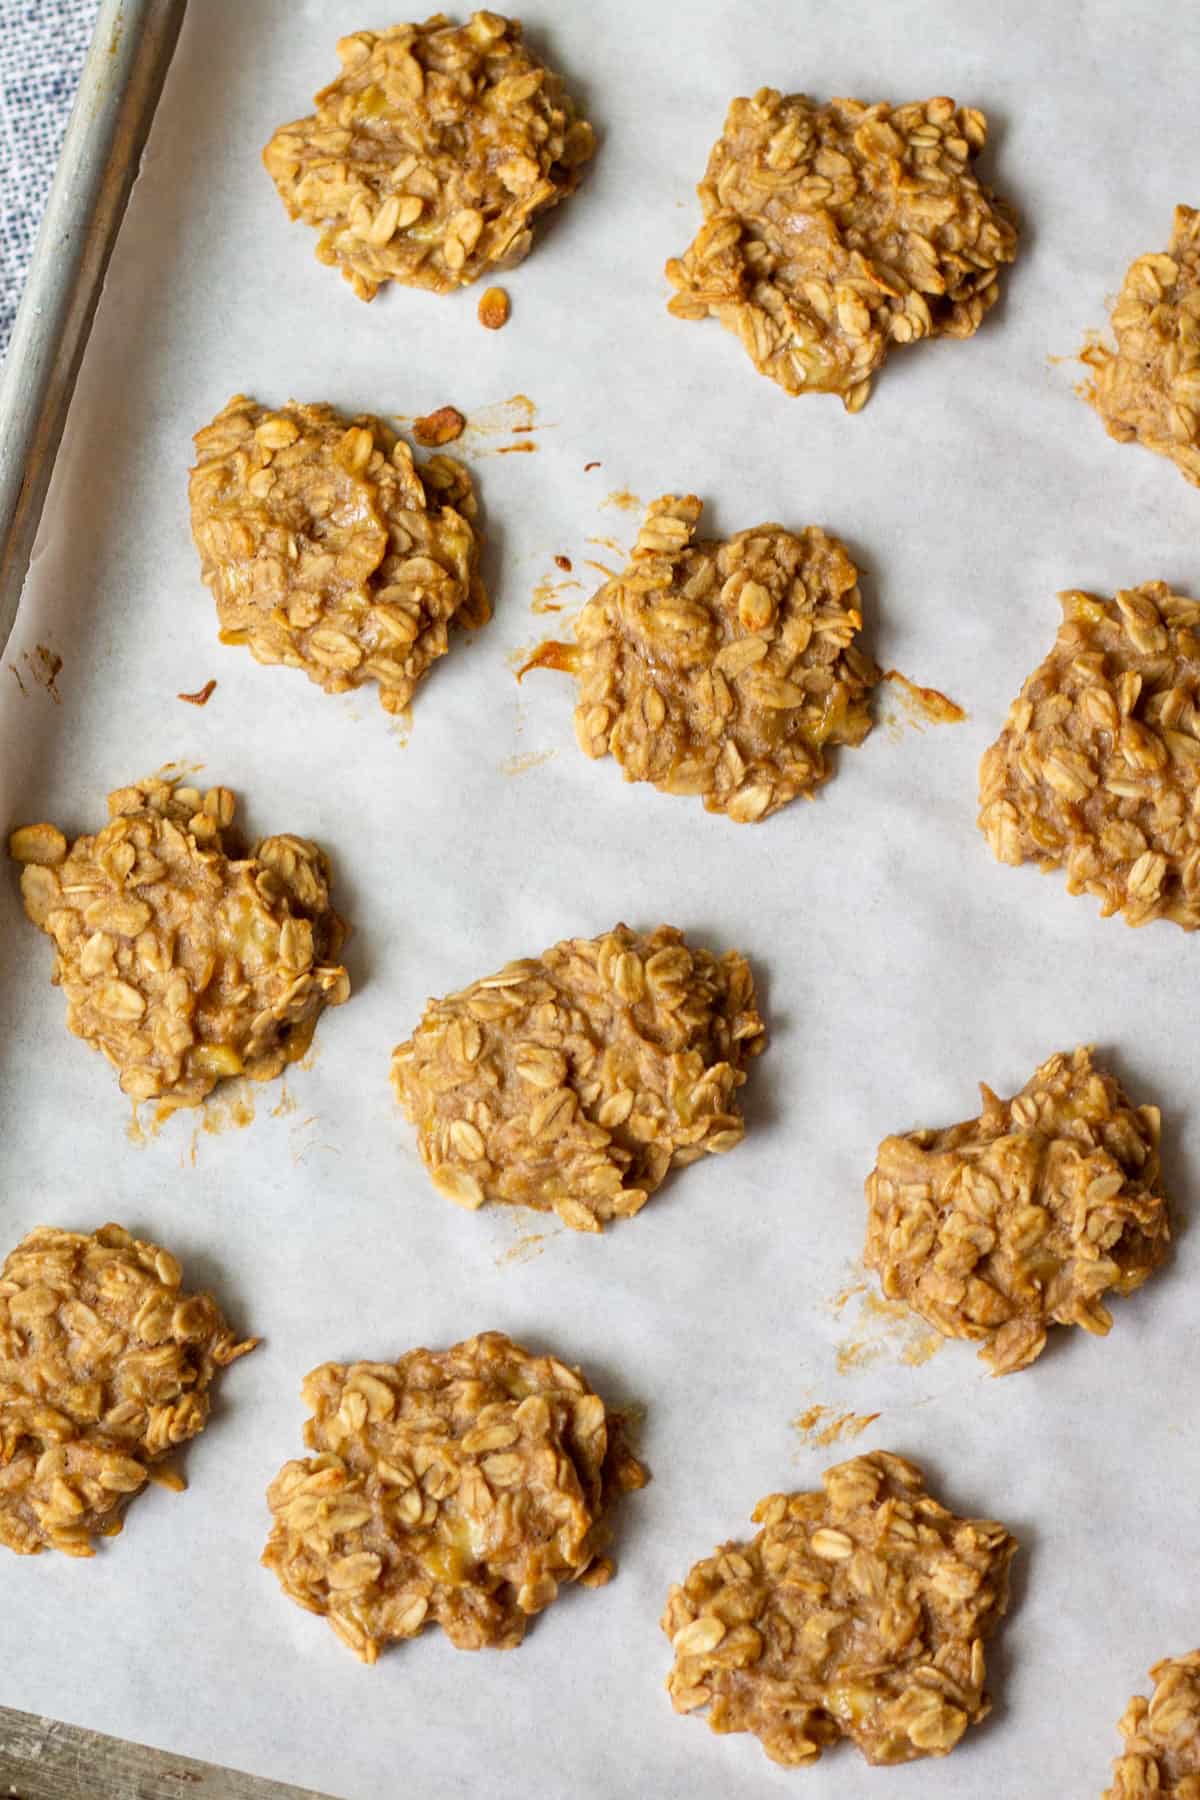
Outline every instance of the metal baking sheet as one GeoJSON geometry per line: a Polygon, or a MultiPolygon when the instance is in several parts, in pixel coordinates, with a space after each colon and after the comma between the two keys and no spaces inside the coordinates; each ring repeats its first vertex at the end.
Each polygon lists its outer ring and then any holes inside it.
{"type": "Polygon", "coordinates": [[[22,918],[14,879],[0,885],[0,1220],[6,1247],[43,1219],[89,1228],[112,1216],[170,1245],[264,1348],[228,1373],[210,1427],[185,1456],[188,1493],[140,1496],[123,1535],[88,1564],[49,1556],[0,1564],[0,1702],[355,1800],[421,1795],[805,1794],[971,1800],[1102,1791],[1122,1709],[1155,1657],[1192,1648],[1200,1632],[1186,1572],[1197,1545],[1192,1196],[1198,1161],[1193,944],[1165,924],[1133,933],[1050,879],[996,867],[974,825],[976,762],[1057,625],[1056,590],[1165,579],[1200,592],[1199,499],[1163,460],[1112,443],[1074,394],[1072,355],[1136,252],[1165,245],[1175,202],[1193,200],[1200,38],[1182,4],[1143,17],[1120,3],[812,6],[623,0],[528,11],[526,29],[581,95],[603,138],[593,170],[506,285],[514,316],[501,333],[480,330],[476,298],[388,291],[364,308],[288,221],[258,161],[261,143],[331,75],[338,32],[394,22],[381,0],[201,0],[190,8],[75,391],[16,632],[0,672],[0,815],[94,826],[107,790],[173,760],[243,793],[250,828],[315,835],[333,854],[355,996],[321,1022],[311,1067],[139,1133],[104,1061],[66,1035],[46,944],[22,918]],[[614,1583],[563,1597],[512,1655],[464,1656],[434,1633],[365,1669],[259,1567],[268,1479],[301,1445],[300,1377],[323,1358],[390,1356],[489,1326],[580,1361],[606,1396],[641,1402],[652,1485],[624,1507],[614,1583]],[[739,1150],[680,1173],[637,1219],[593,1240],[510,1210],[465,1216],[432,1191],[387,1088],[387,1057],[427,998],[571,933],[596,933],[621,918],[748,950],[763,985],[774,1041],[744,1090],[751,1131],[739,1150]],[[1022,1540],[1011,1616],[989,1659],[995,1714],[947,1762],[879,1773],[844,1748],[798,1775],[670,1710],[659,1618],[668,1585],[717,1542],[746,1532],[755,1500],[870,1445],[914,1455],[950,1504],[1003,1518],[1022,1540]],[[965,706],[965,724],[916,730],[884,689],[878,728],[816,801],[741,830],[578,755],[564,676],[512,673],[521,653],[570,618],[531,610],[573,561],[568,610],[630,542],[637,517],[620,498],[691,489],[719,532],[767,518],[838,531],[860,559],[874,653],[965,706]],[[989,113],[988,178],[1020,206],[1026,238],[1003,300],[976,339],[897,354],[859,417],[826,400],[790,400],[756,375],[728,333],[668,318],[662,264],[695,229],[695,184],[730,97],[764,85],[904,100],[944,91],[989,113]],[[401,734],[366,692],[340,700],[219,644],[187,530],[189,435],[238,389],[412,416],[451,401],[478,422],[464,441],[487,511],[496,619],[434,670],[401,734]],[[856,1294],[865,1176],[885,1132],[970,1116],[980,1078],[1009,1093],[1055,1048],[1098,1044],[1139,1099],[1159,1101],[1180,1228],[1175,1262],[1118,1312],[1107,1343],[1064,1332],[1033,1371],[996,1383],[965,1346],[929,1347],[856,1294]],[[879,1418],[854,1443],[814,1446],[792,1423],[818,1405],[879,1418]],[[202,711],[175,698],[218,680],[202,711]]]}

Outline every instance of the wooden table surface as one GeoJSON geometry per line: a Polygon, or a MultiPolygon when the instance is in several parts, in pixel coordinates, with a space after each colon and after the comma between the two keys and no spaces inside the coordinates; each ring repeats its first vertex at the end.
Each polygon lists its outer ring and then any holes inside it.
{"type": "Polygon", "coordinates": [[[255,1777],[133,1744],[0,1706],[0,1800],[193,1800],[292,1800],[337,1800],[331,1796],[255,1777]]]}

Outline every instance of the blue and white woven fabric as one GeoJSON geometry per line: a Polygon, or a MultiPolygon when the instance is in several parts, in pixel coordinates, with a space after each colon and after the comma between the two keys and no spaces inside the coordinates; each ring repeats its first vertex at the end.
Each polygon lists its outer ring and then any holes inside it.
{"type": "Polygon", "coordinates": [[[96,15],[97,0],[0,0],[0,361],[5,352],[96,15]]]}

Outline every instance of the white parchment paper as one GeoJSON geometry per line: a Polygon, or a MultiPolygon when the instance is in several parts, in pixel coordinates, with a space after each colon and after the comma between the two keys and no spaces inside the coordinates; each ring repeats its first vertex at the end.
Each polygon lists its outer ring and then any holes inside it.
{"type": "Polygon", "coordinates": [[[50,817],[72,831],[99,825],[106,791],[178,758],[244,794],[250,829],[312,834],[333,854],[356,993],[320,1024],[312,1066],[252,1095],[257,1116],[242,1130],[182,1115],[139,1147],[110,1069],[65,1031],[47,943],[23,921],[14,878],[0,884],[0,1232],[5,1250],[41,1220],[90,1229],[112,1216],[171,1246],[264,1348],[226,1376],[210,1427],[185,1456],[189,1492],[139,1497],[122,1536],[89,1562],[0,1557],[0,1700],[342,1796],[823,1795],[972,1800],[1099,1794],[1117,1743],[1114,1723],[1152,1660],[1200,1642],[1195,1187],[1200,1162],[1196,945],[1167,924],[1134,933],[1052,879],[995,866],[974,824],[976,762],[1057,626],[1056,590],[1165,579],[1200,592],[1200,497],[1161,459],[1113,443],[1072,392],[1074,351],[1136,253],[1165,246],[1176,201],[1200,202],[1200,27],[1187,4],[1025,3],[568,0],[526,8],[526,30],[578,90],[603,139],[592,173],[512,277],[513,320],[496,335],[476,323],[477,289],[449,298],[391,289],[365,308],[287,219],[257,158],[265,138],[334,73],[338,34],[395,21],[383,0],[193,0],[89,349],[0,697],[0,823],[50,817]],[[301,1445],[300,1377],[324,1358],[387,1357],[493,1326],[580,1362],[607,1397],[642,1401],[652,1485],[624,1507],[618,1579],[603,1592],[565,1595],[512,1655],[457,1653],[435,1632],[365,1669],[259,1567],[268,1479],[301,1445]],[[1004,1519],[1022,1540],[1012,1614],[989,1656],[995,1714],[948,1762],[875,1773],[844,1747],[804,1774],[774,1769],[751,1738],[719,1739],[669,1708],[659,1618],[667,1588],[775,1489],[811,1485],[844,1450],[806,1448],[790,1421],[815,1403],[881,1417],[858,1442],[916,1456],[949,1504],[1004,1519]],[[605,496],[696,490],[720,533],[765,519],[827,525],[860,557],[875,654],[963,703],[968,723],[923,731],[883,723],[816,801],[744,829],[587,762],[572,743],[573,684],[551,673],[514,684],[511,657],[558,622],[530,613],[532,591],[566,554],[589,588],[637,523],[605,496]],[[621,918],[747,949],[763,982],[774,1042],[744,1091],[751,1130],[742,1148],[678,1175],[635,1221],[587,1239],[507,1209],[466,1216],[432,1191],[387,1086],[388,1053],[436,994],[570,934],[594,934],[621,918]],[[944,91],[989,113],[987,176],[1023,213],[1022,256],[978,338],[896,353],[862,416],[774,389],[723,330],[669,319],[661,264],[696,228],[694,189],[730,98],[764,85],[902,101],[944,91]],[[494,455],[506,435],[467,440],[490,522],[494,623],[443,660],[419,694],[406,748],[368,692],[341,700],[219,643],[186,525],[190,434],[237,390],[411,415],[451,401],[469,413],[522,392],[536,403],[536,454],[494,455]],[[1160,1102],[1180,1239],[1173,1265],[1118,1313],[1107,1344],[1063,1331],[1033,1371],[996,1383],[960,1344],[914,1365],[911,1336],[833,1301],[857,1277],[865,1175],[886,1132],[971,1116],[979,1078],[1008,1094],[1054,1049],[1098,1043],[1138,1098],[1160,1102]],[[55,701],[32,677],[39,643],[64,658],[55,701]],[[175,700],[213,675],[220,685],[203,712],[175,700]]]}

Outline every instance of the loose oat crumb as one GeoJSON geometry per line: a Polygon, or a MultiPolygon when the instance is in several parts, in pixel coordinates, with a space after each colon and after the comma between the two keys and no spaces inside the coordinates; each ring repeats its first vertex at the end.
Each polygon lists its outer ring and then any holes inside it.
{"type": "Polygon", "coordinates": [[[667,793],[700,797],[708,811],[725,813],[739,823],[763,820],[801,794],[809,794],[832,776],[831,746],[860,744],[870,731],[869,694],[880,672],[855,642],[863,624],[857,570],[842,543],[814,526],[795,533],[770,522],[738,532],[725,542],[696,537],[702,504],[696,496],[664,496],[649,507],[627,568],[608,581],[588,602],[575,626],[580,650],[576,737],[585,754],[596,759],[612,753],[629,781],[646,780],[667,793]]]}
{"type": "Polygon", "coordinates": [[[194,692],[181,692],[176,695],[179,700],[202,708],[207,704],[218,684],[215,679],[210,678],[202,687],[194,692]]]}
{"type": "Polygon", "coordinates": [[[217,1372],[254,1348],[258,1339],[237,1340],[210,1295],[186,1293],[179,1263],[169,1252],[110,1223],[90,1236],[44,1226],[33,1230],[0,1266],[0,1543],[22,1555],[50,1547],[81,1558],[93,1555],[92,1538],[115,1536],[122,1528],[121,1512],[129,1498],[152,1479],[180,1489],[179,1477],[154,1472],[156,1463],[203,1430],[209,1412],[209,1388],[217,1372]]]}
{"type": "Polygon", "coordinates": [[[478,317],[481,324],[489,330],[500,330],[507,322],[510,316],[510,300],[506,291],[497,287],[488,289],[481,297],[478,308],[478,317]]]}
{"type": "Polygon", "coordinates": [[[513,1648],[523,1640],[529,1618],[548,1607],[566,1582],[601,1587],[614,1572],[604,1550],[608,1515],[618,1496],[644,1486],[648,1474],[625,1444],[622,1417],[609,1411],[578,1370],[551,1356],[534,1356],[499,1332],[487,1332],[444,1351],[413,1350],[394,1363],[326,1364],[310,1373],[301,1390],[312,1411],[304,1439],[315,1455],[285,1464],[267,1493],[274,1522],[263,1560],[295,1603],[327,1618],[334,1631],[365,1663],[375,1662],[381,1649],[437,1623],[459,1649],[513,1648]]]}
{"type": "Polygon", "coordinates": [[[1147,254],[1136,259],[1127,271],[1111,320],[1117,348],[1091,340],[1080,355],[1093,372],[1092,382],[1080,390],[1101,416],[1109,435],[1122,442],[1136,442],[1173,460],[1187,481],[1200,487],[1200,211],[1180,204],[1175,210],[1171,243],[1167,254],[1147,254]]]}
{"type": "Polygon", "coordinates": [[[943,97],[896,107],[840,98],[818,107],[807,96],[766,89],[734,101],[699,188],[705,223],[682,258],[669,261],[665,272],[677,291],[669,307],[678,318],[701,319],[711,314],[737,334],[757,367],[790,393],[837,392],[849,412],[859,411],[891,346],[939,336],[970,337],[998,296],[998,274],[1016,256],[1017,234],[1012,210],[979,182],[970,165],[986,143],[985,115],[943,97]]]}
{"type": "Polygon", "coordinates": [[[1104,1800],[1200,1800],[1200,1649],[1180,1657],[1162,1659],[1149,1670],[1155,1689],[1148,1702],[1142,1695],[1133,1696],[1118,1726],[1127,1747],[1115,1761],[1113,1786],[1105,1792],[1104,1800]]]}
{"type": "Polygon", "coordinates": [[[573,565],[571,560],[567,555],[556,554],[553,559],[557,568],[566,573],[572,572],[573,565]]]}
{"type": "Polygon", "coordinates": [[[317,259],[338,266],[359,297],[369,302],[387,279],[444,292],[520,262],[530,251],[535,217],[573,192],[596,146],[592,127],[580,117],[560,78],[537,60],[523,44],[520,22],[481,10],[457,27],[442,14],[379,32],[360,31],[338,40],[342,74],[315,97],[316,113],[279,128],[263,152],[263,159],[290,216],[321,229],[317,259]]]}
{"type": "Polygon", "coordinates": [[[969,1726],[987,1715],[984,1643],[1007,1609],[1009,1565],[1018,1545],[1001,1523],[955,1516],[927,1493],[919,1467],[881,1450],[826,1470],[822,1492],[774,1494],[759,1502],[752,1516],[763,1528],[751,1542],[727,1542],[671,1589],[662,1623],[676,1656],[666,1684],[677,1712],[706,1708],[714,1732],[753,1732],[771,1760],[789,1767],[812,1763],[841,1738],[849,1738],[871,1764],[893,1764],[952,1751],[969,1726]]]}
{"type": "Polygon", "coordinates": [[[416,418],[413,423],[413,434],[419,444],[425,447],[435,447],[454,441],[461,436],[466,426],[466,418],[456,407],[446,405],[425,416],[416,418]]]}
{"type": "Polygon", "coordinates": [[[131,1099],[162,1099],[174,1106],[195,1106],[226,1076],[272,1079],[307,1050],[321,1010],[349,997],[348,975],[337,959],[345,928],[331,905],[329,861],[318,845],[291,834],[267,837],[247,852],[234,826],[235,796],[226,788],[208,790],[152,778],[110,794],[106,826],[69,844],[57,827],[44,823],[20,827],[9,836],[9,852],[22,867],[21,888],[26,915],[56,944],[53,980],[66,996],[68,1028],[106,1055],[131,1099]]]}
{"type": "Polygon", "coordinates": [[[620,925],[596,940],[566,940],[539,957],[516,962],[456,994],[430,1002],[415,1034],[393,1052],[391,1078],[398,1100],[417,1128],[419,1150],[440,1193],[471,1211],[492,1200],[552,1210],[572,1229],[598,1233],[609,1220],[636,1215],[671,1169],[735,1147],[746,1129],[735,1099],[749,1062],[767,1041],[748,964],[736,950],[719,957],[688,944],[679,930],[665,926],[643,935],[620,925]]]}
{"type": "Polygon", "coordinates": [[[1063,616],[1054,646],[1011,705],[1003,733],[981,759],[979,824],[997,860],[1015,866],[1032,859],[1045,868],[1066,868],[1068,892],[1097,895],[1105,918],[1120,911],[1131,926],[1166,918],[1190,932],[1200,926],[1200,603],[1156,581],[1104,598],[1076,590],[1059,595],[1063,616]]]}
{"type": "Polygon", "coordinates": [[[941,1130],[921,1130],[884,1139],[866,1186],[868,1217],[865,1263],[878,1272],[884,1296],[904,1302],[946,1336],[981,1341],[980,1355],[998,1376],[1025,1368],[1042,1353],[1051,1324],[1078,1325],[1096,1336],[1107,1334],[1113,1318],[1101,1299],[1109,1291],[1125,1296],[1142,1285],[1166,1257],[1170,1232],[1158,1153],[1160,1114],[1155,1105],[1134,1108],[1115,1078],[1095,1065],[1089,1048],[1051,1057],[1008,1103],[981,1085],[981,1117],[941,1130]]]}

